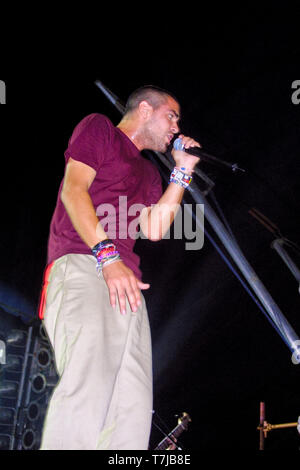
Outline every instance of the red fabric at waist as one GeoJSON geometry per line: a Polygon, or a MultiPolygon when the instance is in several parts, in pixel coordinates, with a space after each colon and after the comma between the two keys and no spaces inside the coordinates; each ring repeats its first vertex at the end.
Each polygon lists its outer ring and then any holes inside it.
{"type": "Polygon", "coordinates": [[[49,278],[52,267],[54,263],[54,261],[47,265],[47,266],[45,270],[43,278],[43,282],[40,299],[38,311],[38,315],[41,320],[43,320],[46,303],[47,290],[49,282],[49,278]]]}

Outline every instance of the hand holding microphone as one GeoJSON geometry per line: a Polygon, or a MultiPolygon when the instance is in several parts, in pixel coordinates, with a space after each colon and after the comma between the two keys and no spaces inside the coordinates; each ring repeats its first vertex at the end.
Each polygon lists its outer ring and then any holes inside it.
{"type": "Polygon", "coordinates": [[[192,175],[195,166],[200,160],[199,156],[195,154],[189,152],[189,149],[200,149],[202,146],[196,141],[193,138],[185,136],[181,134],[174,142],[172,152],[171,152],[174,159],[177,167],[182,168],[186,174],[192,175]]]}
{"type": "Polygon", "coordinates": [[[206,153],[201,150],[202,146],[197,142],[191,138],[181,135],[173,142],[173,146],[172,155],[177,164],[176,157],[181,160],[186,161],[186,164],[192,164],[191,171],[193,171],[194,166],[201,160],[215,165],[228,167],[234,172],[238,170],[244,172],[246,170],[239,168],[237,164],[224,161],[220,159],[206,153]],[[197,159],[186,159],[181,155],[176,155],[176,151],[180,151],[180,154],[185,153],[191,156],[198,157],[197,159]]]}

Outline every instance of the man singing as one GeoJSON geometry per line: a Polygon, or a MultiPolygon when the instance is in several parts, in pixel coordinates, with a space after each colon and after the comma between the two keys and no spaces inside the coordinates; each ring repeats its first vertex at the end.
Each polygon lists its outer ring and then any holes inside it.
{"type": "MultiPolygon", "coordinates": [[[[145,86],[133,92],[128,99],[125,114],[116,128],[106,116],[97,113],[86,116],[74,129],[65,154],[66,166],[50,228],[47,266],[45,273],[39,313],[53,348],[59,380],[51,398],[45,420],[41,446],[41,450],[148,450],[152,412],[152,358],[149,322],[142,290],[149,289],[150,285],[143,282],[138,257],[133,251],[135,239],[127,234],[120,236],[120,222],[125,220],[127,227],[135,217],[123,212],[119,202],[121,196],[126,198],[128,209],[135,204],[143,205],[139,220],[140,227],[145,236],[153,241],[160,240],[168,230],[175,216],[176,208],[181,202],[185,188],[190,184],[194,167],[200,159],[180,150],[171,150],[176,164],[166,191],[162,194],[160,176],[156,168],[140,154],[144,148],[164,153],[179,130],[180,108],[178,101],[169,92],[153,86],[145,86]],[[115,209],[116,229],[112,235],[101,222],[98,209],[108,204],[115,209]]],[[[185,148],[201,146],[191,138],[180,135],[185,148]]]]}

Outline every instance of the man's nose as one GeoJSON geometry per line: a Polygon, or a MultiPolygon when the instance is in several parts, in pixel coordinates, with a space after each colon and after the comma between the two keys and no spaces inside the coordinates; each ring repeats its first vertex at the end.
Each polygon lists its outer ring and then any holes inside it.
{"type": "Polygon", "coordinates": [[[172,128],[171,129],[174,134],[177,134],[180,130],[179,126],[177,122],[175,122],[172,124],[172,128]]]}

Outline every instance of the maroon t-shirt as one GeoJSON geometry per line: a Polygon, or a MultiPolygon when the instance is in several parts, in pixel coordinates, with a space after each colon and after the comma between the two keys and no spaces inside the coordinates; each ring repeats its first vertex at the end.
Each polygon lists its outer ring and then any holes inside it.
{"type": "MultiPolygon", "coordinates": [[[[96,176],[89,190],[90,195],[97,215],[107,235],[114,240],[122,259],[127,266],[132,269],[137,277],[141,280],[141,272],[139,268],[140,259],[133,251],[137,232],[138,218],[142,208],[157,203],[162,194],[161,177],[154,165],[143,157],[138,149],[129,138],[106,117],[100,114],[95,113],[85,117],[75,128],[69,141],[65,156],[66,164],[70,157],[88,165],[96,171],[96,176]]],[[[62,180],[59,190],[56,206],[51,222],[48,246],[48,264],[54,260],[66,254],[72,253],[87,254],[91,255],[91,250],[83,241],[74,228],[62,202],[60,196],[63,184],[62,180]]]]}

